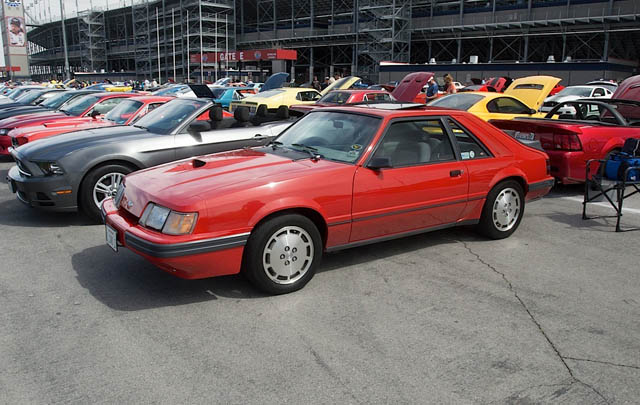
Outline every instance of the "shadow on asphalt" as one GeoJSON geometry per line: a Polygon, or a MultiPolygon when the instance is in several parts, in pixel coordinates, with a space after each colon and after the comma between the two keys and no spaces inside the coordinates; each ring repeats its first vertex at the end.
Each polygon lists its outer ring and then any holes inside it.
{"type": "Polygon", "coordinates": [[[543,198],[560,198],[570,196],[576,196],[583,197],[584,193],[584,184],[576,184],[566,185],[556,184],[552,189],[549,194],[548,194],[543,198]]]}
{"type": "Polygon", "coordinates": [[[79,226],[88,225],[95,225],[96,223],[79,212],[71,213],[48,212],[37,209],[31,208],[22,203],[13,194],[11,198],[0,202],[0,225],[4,225],[30,227],[50,227],[54,228],[59,227],[79,226]]]}
{"type": "MultiPolygon", "coordinates": [[[[88,290],[91,295],[108,307],[120,311],[136,311],[160,307],[184,305],[215,300],[219,297],[235,299],[248,299],[263,298],[268,296],[255,288],[241,275],[237,275],[195,280],[184,280],[166,273],[132,252],[122,248],[117,255],[105,245],[88,248],[72,256],[72,265],[80,285],[88,290]]],[[[347,266],[352,266],[417,250],[462,240],[479,240],[478,235],[464,228],[453,230],[444,230],[346,250],[326,255],[317,272],[340,270],[347,266]]]]}

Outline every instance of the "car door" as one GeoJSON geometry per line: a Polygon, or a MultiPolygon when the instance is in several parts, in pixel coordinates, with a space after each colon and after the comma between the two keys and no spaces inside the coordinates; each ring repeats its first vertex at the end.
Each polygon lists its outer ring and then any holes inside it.
{"type": "Polygon", "coordinates": [[[465,207],[468,189],[468,176],[463,162],[459,161],[453,149],[451,137],[443,120],[439,117],[429,118],[422,117],[391,121],[368,162],[376,158],[390,158],[391,167],[376,170],[368,168],[366,164],[358,168],[354,178],[352,215],[353,221],[350,241],[353,242],[436,227],[457,222],[465,207]]]}

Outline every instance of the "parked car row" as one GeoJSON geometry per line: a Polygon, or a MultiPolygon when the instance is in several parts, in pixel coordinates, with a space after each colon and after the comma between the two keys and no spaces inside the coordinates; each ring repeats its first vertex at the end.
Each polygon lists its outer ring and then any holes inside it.
{"type": "Polygon", "coordinates": [[[350,89],[360,78],[346,77],[321,97],[300,101],[306,88],[272,87],[268,80],[257,94],[234,101],[246,87],[188,86],[196,97],[97,92],[83,95],[57,108],[0,120],[0,142],[17,163],[8,173],[9,186],[19,200],[30,207],[51,211],[80,211],[105,223],[106,243],[115,251],[127,248],[175,276],[190,279],[243,273],[259,288],[274,295],[298,290],[312,279],[323,253],[453,226],[472,225],[490,239],[503,239],[514,233],[523,218],[526,202],[546,195],[554,184],[558,151],[576,152],[580,145],[580,160],[607,148],[596,141],[603,128],[620,130],[619,137],[632,135],[640,103],[616,98],[562,101],[545,115],[537,110],[560,79],[539,76],[513,80],[504,92],[465,92],[439,98],[428,106],[413,101],[429,78],[429,72],[408,74],[389,94],[386,90],[350,89]],[[568,120],[559,110],[570,105],[577,116],[568,120]],[[232,114],[224,109],[228,99],[232,114]]]}

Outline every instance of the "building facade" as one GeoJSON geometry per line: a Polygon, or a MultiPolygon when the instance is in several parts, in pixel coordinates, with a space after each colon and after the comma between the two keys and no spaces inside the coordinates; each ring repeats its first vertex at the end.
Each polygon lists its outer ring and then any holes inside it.
{"type": "MultiPolygon", "coordinates": [[[[190,62],[188,55],[229,50],[268,49],[297,49],[297,61],[279,65],[279,69],[291,71],[304,82],[315,75],[321,78],[335,73],[354,74],[376,81],[380,78],[380,62],[387,61],[421,64],[503,63],[579,62],[606,63],[612,60],[637,67],[640,56],[640,1],[634,0],[215,0],[173,0],[138,1],[131,6],[107,11],[88,11],[65,21],[71,69],[75,71],[135,72],[140,77],[174,78],[181,80],[189,74],[196,80],[200,74],[200,63],[190,62]]],[[[64,67],[60,21],[38,26],[28,33],[33,74],[61,73],[64,67]]],[[[202,62],[207,79],[223,67],[213,62],[202,62]]],[[[259,70],[272,70],[272,65],[250,67],[259,70]]],[[[242,62],[231,67],[241,70],[248,68],[242,62]]]]}

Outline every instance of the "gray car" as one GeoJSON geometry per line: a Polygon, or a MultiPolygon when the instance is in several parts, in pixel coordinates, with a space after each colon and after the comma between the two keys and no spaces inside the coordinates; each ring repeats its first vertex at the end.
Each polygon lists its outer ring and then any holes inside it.
{"type": "Polygon", "coordinates": [[[20,201],[33,207],[54,211],[75,211],[79,208],[91,217],[99,219],[102,200],[114,196],[123,176],[137,170],[193,156],[242,148],[246,146],[262,146],[291,124],[287,109],[283,110],[275,117],[254,117],[250,120],[247,109],[235,113],[235,118],[222,118],[222,108],[208,99],[174,99],[147,114],[131,126],[118,126],[78,131],[39,140],[19,147],[10,152],[18,165],[11,168],[7,177],[10,187],[20,201]]]}

